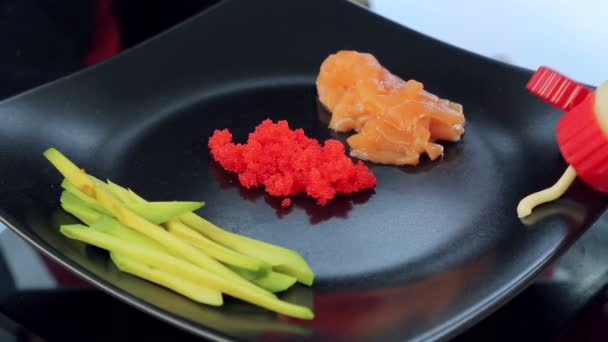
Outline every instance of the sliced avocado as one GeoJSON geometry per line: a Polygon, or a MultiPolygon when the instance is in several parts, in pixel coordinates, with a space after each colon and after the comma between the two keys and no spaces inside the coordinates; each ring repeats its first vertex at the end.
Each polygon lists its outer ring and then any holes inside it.
{"type": "Polygon", "coordinates": [[[107,180],[108,187],[111,193],[124,203],[127,203],[134,202],[132,199],[130,194],[127,189],[124,188],[116,184],[109,180],[107,180]]]}
{"type": "Polygon", "coordinates": [[[240,269],[232,267],[233,271],[240,275],[244,278],[269,291],[275,293],[284,291],[288,289],[296,283],[296,278],[277,272],[273,271],[265,275],[260,277],[256,277],[253,273],[240,269]]]}
{"type": "Polygon", "coordinates": [[[200,209],[206,203],[202,202],[172,201],[155,202],[141,201],[133,197],[131,193],[125,188],[109,180],[107,182],[107,187],[112,195],[119,199],[127,208],[155,224],[160,224],[168,221],[182,214],[200,209]]]}
{"type": "MultiPolygon", "coordinates": [[[[179,219],[187,226],[197,231],[206,237],[233,250],[266,262],[272,265],[274,270],[296,278],[300,283],[311,286],[314,281],[314,273],[302,256],[296,251],[251,238],[226,231],[192,212],[178,216],[179,219]]],[[[143,202],[147,201],[128,188],[132,201],[143,202]]]]}
{"type": "Polygon", "coordinates": [[[294,277],[277,272],[273,271],[267,275],[262,277],[251,280],[252,282],[265,289],[273,293],[280,292],[284,291],[288,289],[296,283],[297,279],[294,277]]]}
{"type": "Polygon", "coordinates": [[[81,221],[90,226],[105,215],[89,207],[80,199],[69,192],[63,191],[61,198],[61,202],[63,209],[76,217],[81,221]]]}
{"type": "Polygon", "coordinates": [[[128,189],[131,199],[135,202],[145,202],[146,200],[133,191],[134,190],[128,189]]]}
{"type": "Polygon", "coordinates": [[[181,279],[173,274],[167,273],[131,258],[112,252],[110,255],[112,260],[119,270],[126,273],[129,273],[170,289],[197,302],[214,306],[221,306],[223,303],[222,293],[216,290],[211,289],[187,280],[181,279]]]}
{"type": "Polygon", "coordinates": [[[302,319],[313,319],[314,315],[310,309],[282,301],[275,297],[268,297],[239,283],[229,280],[200,268],[188,262],[164,253],[124,241],[81,225],[65,225],[60,227],[60,231],[66,236],[128,257],[145,264],[152,265],[160,270],[190,281],[196,284],[204,284],[208,287],[270,310],[289,316],[302,319]]]}
{"type": "MultiPolygon", "coordinates": [[[[126,207],[154,224],[159,224],[167,221],[182,214],[196,210],[203,206],[204,202],[168,201],[166,202],[150,202],[132,203],[134,202],[123,203],[126,207]]],[[[79,198],[90,207],[105,214],[111,215],[111,212],[104,207],[94,198],[81,191],[65,178],[61,185],[63,188],[79,198]]],[[[95,186],[99,186],[109,189],[114,189],[111,194],[119,193],[124,199],[125,192],[117,191],[120,187],[113,183],[113,185],[107,185],[90,176],[93,180],[95,186]]],[[[121,197],[116,196],[120,199],[121,197]]]]}
{"type": "Polygon", "coordinates": [[[295,277],[300,282],[306,285],[311,285],[314,281],[314,273],[301,255],[296,252],[296,251],[244,236],[235,234],[224,230],[194,213],[188,213],[178,217],[182,222],[209,238],[227,247],[244,254],[257,258],[273,265],[273,270],[295,277]]]}
{"type": "Polygon", "coordinates": [[[81,191],[94,198],[94,186],[90,178],[89,178],[84,170],[79,168],[65,156],[60,152],[54,148],[48,148],[43,154],[55,167],[58,171],[81,191]]]}
{"type": "Polygon", "coordinates": [[[183,214],[189,212],[196,210],[204,206],[204,202],[169,201],[162,202],[145,202],[137,203],[129,202],[123,203],[125,207],[142,217],[155,224],[160,224],[166,222],[183,214]]]}
{"type": "Polygon", "coordinates": [[[170,250],[200,267],[207,269],[235,282],[239,283],[264,296],[276,298],[275,295],[245,280],[222,264],[189,244],[170,234],[161,227],[148,221],[127,208],[111,194],[107,185],[88,175],[61,153],[52,147],[44,152],[45,157],[73,184],[79,189],[95,199],[106,209],[122,223],[129,227],[134,229],[158,242],[170,250]]]}
{"type": "Polygon", "coordinates": [[[103,232],[125,241],[140,245],[147,248],[171,254],[164,246],[140,233],[132,229],[125,226],[114,218],[103,215],[89,227],[92,229],[103,232]]]}
{"type": "Polygon", "coordinates": [[[101,188],[97,188],[96,191],[97,200],[107,209],[112,211],[113,215],[124,225],[137,231],[167,248],[171,253],[191,262],[196,265],[227,279],[238,283],[260,293],[262,295],[276,297],[271,293],[247,281],[216,260],[209,256],[190,244],[169,233],[161,227],[148,221],[127,208],[116,198],[110,193],[101,188]]]}
{"type": "Polygon", "coordinates": [[[205,237],[198,232],[187,226],[177,219],[172,219],[165,224],[166,229],[172,234],[200,249],[212,257],[227,265],[233,266],[247,270],[253,273],[256,278],[268,274],[271,270],[271,265],[265,262],[255,258],[241,254],[225,247],[205,237]]]}
{"type": "Polygon", "coordinates": [[[81,191],[66,178],[62,181],[61,185],[63,189],[64,189],[73,195],[79,198],[83,203],[89,207],[105,214],[110,215],[111,213],[102,206],[96,199],[81,191]]]}

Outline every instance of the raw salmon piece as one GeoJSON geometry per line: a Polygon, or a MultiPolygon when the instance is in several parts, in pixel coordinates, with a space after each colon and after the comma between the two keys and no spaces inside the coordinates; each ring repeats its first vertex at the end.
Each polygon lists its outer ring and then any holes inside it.
{"type": "Polygon", "coordinates": [[[429,142],[426,147],[425,151],[431,160],[435,160],[443,154],[444,149],[442,145],[435,143],[429,142]]]}
{"type": "Polygon", "coordinates": [[[353,51],[341,51],[328,57],[322,64],[317,81],[317,87],[320,101],[333,113],[329,125],[332,130],[343,132],[354,130],[358,132],[347,139],[352,155],[359,158],[380,163],[401,165],[418,163],[421,155],[426,154],[432,160],[439,158],[443,153],[443,146],[436,141],[458,141],[464,133],[465,119],[462,105],[441,98],[425,90],[423,84],[414,80],[405,81],[388,71],[370,54],[353,51]]]}
{"type": "MultiPolygon", "coordinates": [[[[406,100],[382,112],[382,114],[375,117],[391,123],[397,127],[402,131],[406,131],[415,126],[416,122],[426,117],[429,119],[428,121],[430,124],[430,119],[426,113],[426,108],[424,103],[412,100],[406,100]]],[[[408,139],[408,136],[402,134],[400,139],[408,139]]]]}
{"type": "Polygon", "coordinates": [[[388,122],[375,118],[368,121],[359,133],[353,135],[346,140],[351,148],[351,155],[363,159],[383,164],[407,165],[408,164],[413,165],[418,164],[420,154],[426,152],[427,142],[430,137],[430,133],[428,129],[429,123],[429,118],[424,118],[406,130],[413,132],[404,139],[403,131],[388,122]]]}
{"type": "Polygon", "coordinates": [[[455,142],[459,140],[464,133],[464,126],[458,124],[453,126],[449,126],[439,123],[431,123],[430,128],[431,134],[434,139],[439,140],[455,142]]]}
{"type": "Polygon", "coordinates": [[[346,92],[355,85],[358,80],[379,78],[383,68],[372,54],[360,53],[352,51],[341,51],[329,56],[322,65],[317,82],[317,88],[319,97],[322,103],[332,112],[334,107],[346,92]]]}
{"type": "Polygon", "coordinates": [[[358,130],[368,118],[369,113],[361,102],[357,92],[353,92],[351,91],[344,94],[334,107],[329,125],[330,129],[340,132],[346,132],[352,130],[358,130]]]}

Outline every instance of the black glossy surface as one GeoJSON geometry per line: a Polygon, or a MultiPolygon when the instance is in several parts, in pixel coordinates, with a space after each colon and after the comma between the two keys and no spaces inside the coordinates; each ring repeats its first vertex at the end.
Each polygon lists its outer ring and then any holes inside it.
{"type": "MultiPolygon", "coordinates": [[[[40,255],[11,231],[4,230],[0,235],[0,263],[0,280],[8,280],[12,286],[0,288],[0,341],[50,341],[107,341],[142,340],[201,341],[196,336],[184,332],[135,309],[79,280],[67,270],[40,255]],[[72,322],[70,330],[55,322],[72,322]],[[101,321],[114,329],[99,329],[101,321]]],[[[604,263],[608,255],[608,215],[604,216],[561,257],[536,279],[527,289],[496,312],[456,338],[456,342],[477,341],[556,341],[597,342],[605,340],[608,314],[605,308],[608,303],[608,293],[604,287],[608,280],[608,264],[604,263]]]]}
{"type": "MultiPolygon", "coordinates": [[[[3,43],[0,47],[0,100],[56,79],[85,67],[87,56],[99,41],[94,41],[94,32],[97,24],[95,12],[97,3],[109,3],[104,0],[2,0],[0,4],[0,39],[3,43]]],[[[211,5],[219,0],[182,0],[171,2],[164,0],[150,0],[139,2],[118,0],[113,2],[117,25],[120,32],[120,45],[124,50],[160,32],[211,5]]]]}
{"type": "Polygon", "coordinates": [[[11,227],[85,277],[118,296],[198,334],[218,333],[240,337],[269,336],[281,338],[312,337],[424,338],[446,336],[468,326],[519,291],[533,275],[573,242],[604,208],[605,199],[579,183],[564,200],[544,209],[554,214],[528,229],[516,219],[515,206],[521,196],[553,181],[565,169],[552,137],[558,114],[528,95],[523,86],[530,73],[484,59],[433,41],[342,1],[254,2],[228,1],[135,49],[97,67],[0,104],[0,190],[0,214],[11,227]],[[255,191],[242,191],[228,184],[226,176],[211,163],[204,142],[213,129],[230,127],[239,139],[264,117],[285,118],[319,140],[331,136],[319,119],[313,82],[322,59],[340,48],[369,51],[397,75],[422,80],[431,91],[464,104],[469,124],[464,142],[448,146],[444,160],[411,168],[372,166],[380,182],[374,192],[341,198],[321,209],[306,199],[297,199],[295,208],[285,212],[276,209],[276,202],[255,191]],[[317,318],[312,322],[285,322],[266,312],[235,301],[218,310],[192,304],[165,290],[116,272],[103,253],[62,238],[55,227],[71,219],[57,210],[59,177],[40,155],[50,145],[62,150],[90,172],[130,186],[152,199],[203,199],[209,204],[200,213],[226,228],[297,249],[309,260],[319,279],[313,290],[298,288],[286,295],[305,302],[313,295],[317,318]]]}
{"type": "Polygon", "coordinates": [[[0,4],[0,39],[3,43],[0,47],[0,98],[4,98],[56,79],[68,73],[76,71],[83,66],[90,45],[90,38],[93,34],[95,14],[95,1],[85,0],[2,0],[0,4]]]}

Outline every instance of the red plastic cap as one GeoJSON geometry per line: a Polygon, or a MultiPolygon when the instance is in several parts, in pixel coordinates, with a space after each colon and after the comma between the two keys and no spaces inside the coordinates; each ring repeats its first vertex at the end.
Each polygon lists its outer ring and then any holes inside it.
{"type": "Polygon", "coordinates": [[[535,95],[550,104],[565,111],[569,111],[584,100],[591,92],[588,88],[570,79],[556,71],[542,65],[534,74],[525,87],[535,95]]]}
{"type": "Polygon", "coordinates": [[[573,166],[577,173],[578,177],[590,186],[598,191],[608,193],[608,138],[602,129],[596,116],[595,109],[595,93],[590,93],[582,102],[564,115],[563,115],[558,124],[557,131],[557,139],[562,154],[568,163],[573,166]]]}

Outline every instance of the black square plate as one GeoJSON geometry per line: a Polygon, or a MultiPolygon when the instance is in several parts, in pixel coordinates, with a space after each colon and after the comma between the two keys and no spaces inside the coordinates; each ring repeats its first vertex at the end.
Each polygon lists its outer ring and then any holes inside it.
{"type": "Polygon", "coordinates": [[[607,200],[579,182],[562,200],[540,208],[525,225],[516,218],[515,206],[521,197],[553,182],[565,168],[553,138],[559,114],[528,94],[524,87],[531,73],[457,49],[395,24],[346,1],[310,0],[292,1],[276,0],[254,1],[226,1],[159,36],[107,62],[0,103],[0,215],[3,222],[48,255],[106,291],[151,314],[199,335],[213,338],[342,339],[432,339],[453,336],[515,295],[545,266],[573,242],[603,210],[607,200]],[[343,48],[373,53],[387,68],[403,78],[421,80],[431,92],[463,104],[468,122],[466,136],[461,142],[447,146],[443,160],[412,167],[370,166],[380,182],[375,190],[338,198],[322,209],[306,198],[296,198],[294,208],[284,211],[260,190],[245,191],[211,161],[205,142],[215,128],[230,128],[240,142],[263,118],[284,119],[318,140],[333,136],[318,117],[327,114],[318,106],[314,83],[320,64],[329,54],[343,48]],[[196,304],[163,289],[117,271],[103,252],[63,238],[56,227],[73,219],[58,209],[60,178],[41,153],[53,145],[91,173],[129,186],[151,199],[205,200],[208,204],[199,212],[224,228],[296,249],[305,256],[318,276],[314,288],[296,287],[282,296],[290,300],[314,305],[316,320],[308,322],[290,320],[232,299],[221,309],[196,304]]]}

